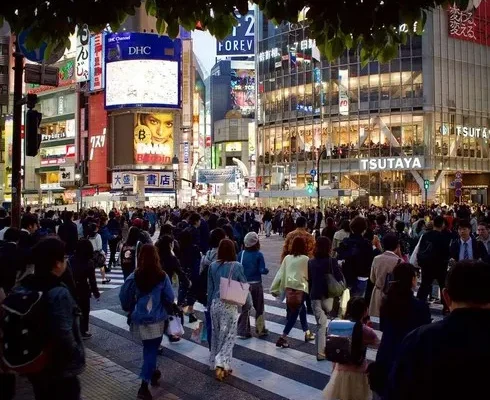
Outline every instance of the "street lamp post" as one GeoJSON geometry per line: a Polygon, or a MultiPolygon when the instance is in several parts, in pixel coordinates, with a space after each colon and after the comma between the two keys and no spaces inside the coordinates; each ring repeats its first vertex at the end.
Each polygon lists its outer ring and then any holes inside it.
{"type": "Polygon", "coordinates": [[[179,207],[178,206],[177,191],[177,173],[179,166],[179,160],[177,156],[175,154],[173,158],[172,157],[173,175],[173,181],[175,197],[175,208],[179,207]]]}
{"type": "Polygon", "coordinates": [[[79,172],[75,173],[75,181],[78,188],[79,195],[80,199],[80,204],[77,200],[77,211],[78,213],[81,209],[83,205],[82,201],[82,197],[81,180],[81,173],[77,173],[79,172]]]}

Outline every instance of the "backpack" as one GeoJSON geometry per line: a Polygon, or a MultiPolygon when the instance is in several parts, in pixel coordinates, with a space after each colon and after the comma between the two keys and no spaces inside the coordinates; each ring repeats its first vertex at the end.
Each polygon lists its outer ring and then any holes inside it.
{"type": "Polygon", "coordinates": [[[122,270],[123,269],[130,270],[134,270],[135,268],[136,254],[136,246],[123,245],[121,252],[121,261],[120,261],[122,270]]]}
{"type": "Polygon", "coordinates": [[[48,325],[48,304],[44,293],[28,289],[22,286],[18,286],[6,297],[2,305],[0,328],[3,333],[2,344],[2,361],[7,368],[22,375],[39,373],[49,366],[51,358],[51,344],[48,325]]]}
{"type": "Polygon", "coordinates": [[[433,259],[434,257],[433,250],[433,246],[431,242],[427,240],[423,240],[423,236],[421,240],[421,241],[417,255],[417,261],[420,266],[429,264],[433,259]]]}
{"type": "Polygon", "coordinates": [[[327,330],[325,353],[326,359],[334,363],[354,365],[361,365],[365,358],[367,349],[363,342],[363,330],[361,322],[355,322],[348,320],[332,320],[329,324],[327,330]]]}
{"type": "MultiPolygon", "coordinates": [[[[395,281],[394,277],[393,270],[391,270],[393,271],[386,274],[384,285],[383,283],[382,293],[386,296],[391,285],[391,283],[395,281]]],[[[397,264],[395,265],[399,265],[402,261],[402,259],[398,259],[397,264]]]]}

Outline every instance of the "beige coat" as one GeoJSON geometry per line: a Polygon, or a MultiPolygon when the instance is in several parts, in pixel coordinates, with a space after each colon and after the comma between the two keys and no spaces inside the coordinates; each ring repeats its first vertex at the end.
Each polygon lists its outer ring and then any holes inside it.
{"type": "Polygon", "coordinates": [[[381,304],[383,296],[383,292],[382,291],[385,284],[387,274],[391,273],[401,259],[395,254],[389,251],[387,251],[382,254],[375,257],[371,268],[370,279],[373,283],[374,287],[369,308],[369,315],[373,317],[379,317],[381,304]]]}

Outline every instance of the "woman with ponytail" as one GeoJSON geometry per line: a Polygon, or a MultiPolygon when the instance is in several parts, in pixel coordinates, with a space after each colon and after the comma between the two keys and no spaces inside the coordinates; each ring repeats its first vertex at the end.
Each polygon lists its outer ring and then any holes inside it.
{"type": "Polygon", "coordinates": [[[423,325],[431,323],[431,316],[429,308],[427,304],[415,298],[414,293],[417,284],[416,269],[412,264],[406,263],[400,263],[393,269],[393,281],[390,282],[390,286],[387,293],[382,302],[380,312],[380,329],[383,333],[382,339],[377,353],[376,362],[369,367],[369,377],[372,390],[376,392],[382,398],[385,391],[389,373],[396,358],[402,342],[406,335],[413,330],[423,325]]]}

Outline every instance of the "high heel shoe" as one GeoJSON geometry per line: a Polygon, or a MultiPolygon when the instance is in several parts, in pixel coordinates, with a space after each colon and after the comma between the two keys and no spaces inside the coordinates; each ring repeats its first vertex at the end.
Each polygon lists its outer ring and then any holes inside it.
{"type": "Polygon", "coordinates": [[[218,381],[222,382],[226,376],[226,374],[225,370],[221,367],[217,367],[215,371],[215,377],[218,381]]]}

